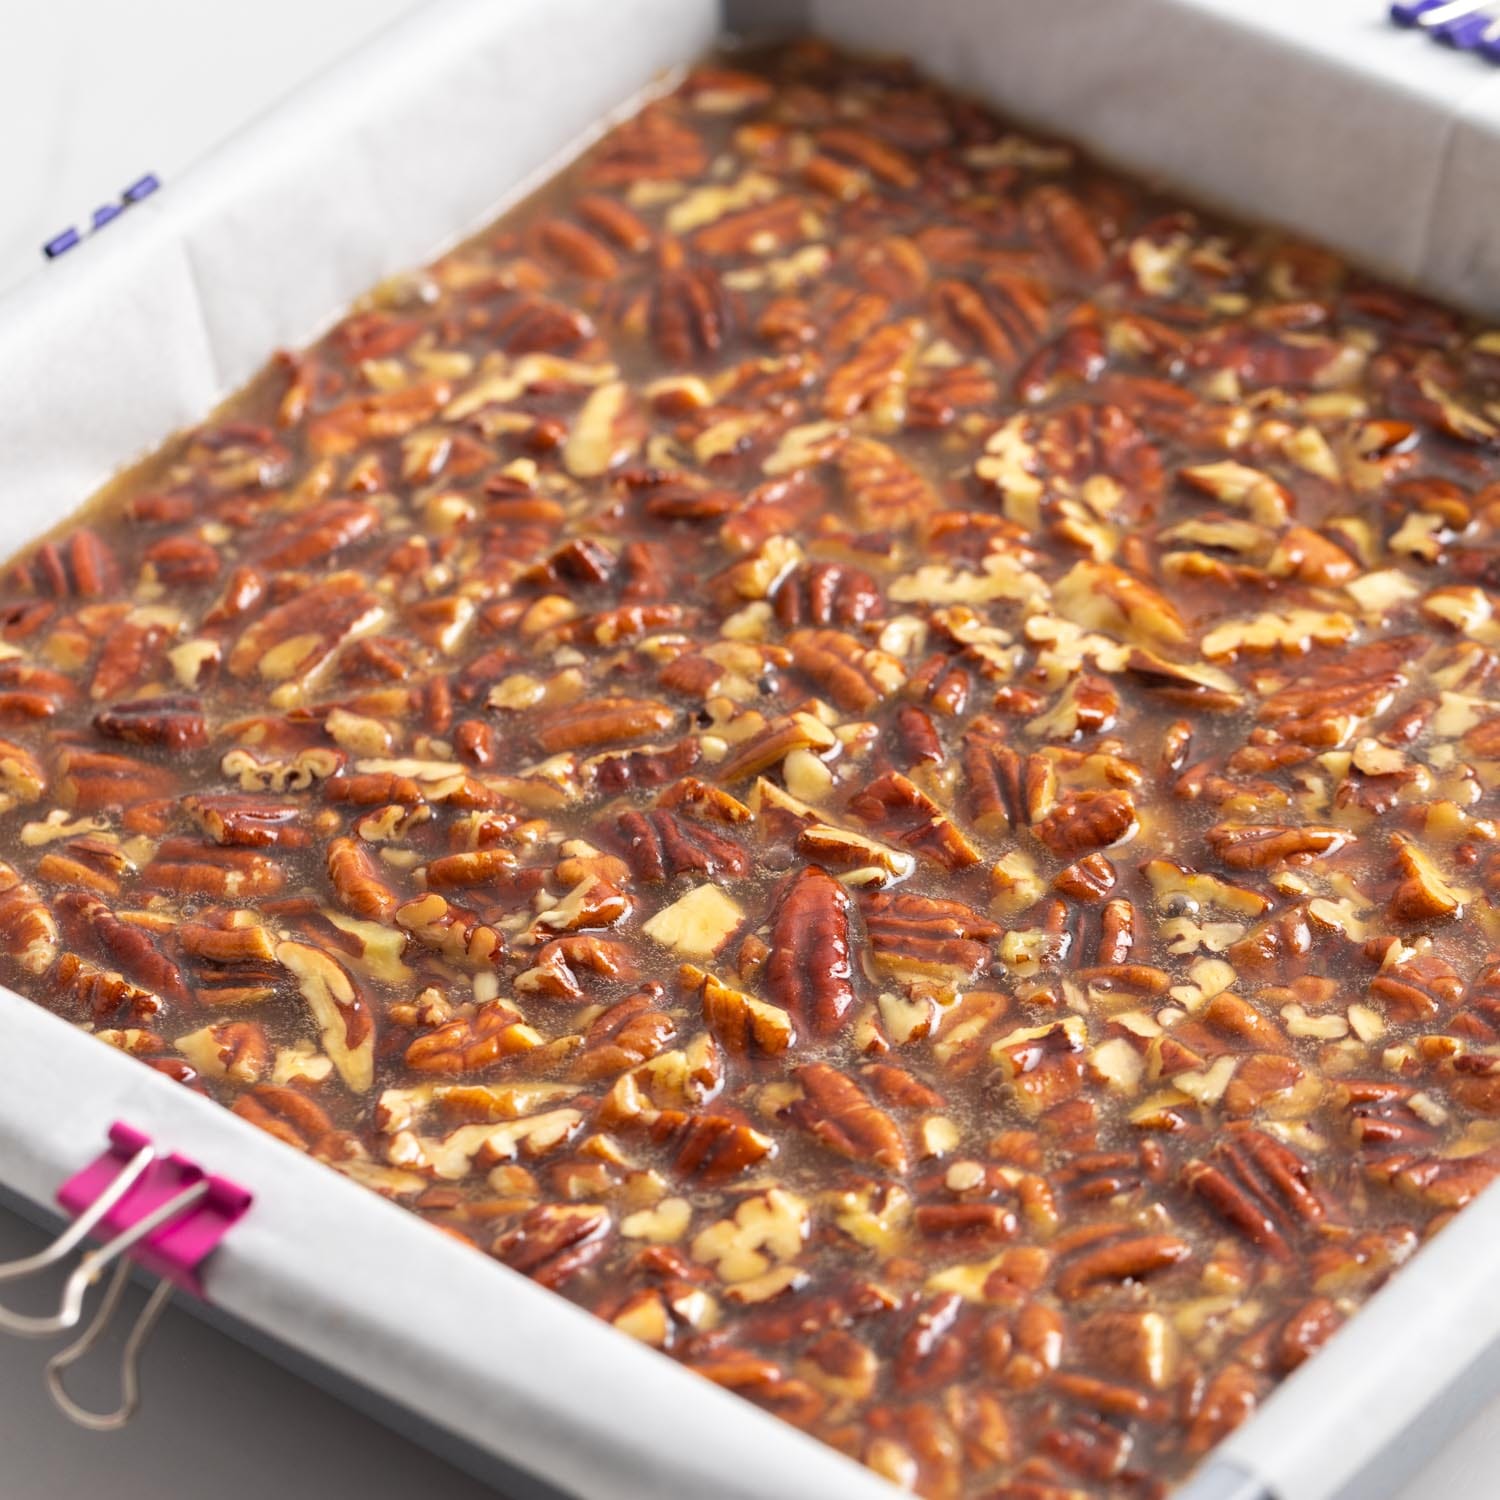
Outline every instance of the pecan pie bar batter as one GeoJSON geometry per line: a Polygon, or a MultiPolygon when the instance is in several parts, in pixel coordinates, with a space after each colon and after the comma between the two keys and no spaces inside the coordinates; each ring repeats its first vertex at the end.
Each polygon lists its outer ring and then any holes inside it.
{"type": "Polygon", "coordinates": [[[0,612],[0,973],[19,991],[930,1500],[1162,1496],[1500,1167],[1500,853],[1496,847],[1500,339],[1307,248],[1211,221],[888,64],[848,60],[812,43],[697,70],[518,211],[425,271],[398,279],[5,573],[0,612]]]}

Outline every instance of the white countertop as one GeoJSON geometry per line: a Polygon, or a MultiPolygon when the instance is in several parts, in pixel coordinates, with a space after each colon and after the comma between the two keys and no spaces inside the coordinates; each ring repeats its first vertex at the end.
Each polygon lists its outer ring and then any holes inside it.
{"type": "MultiPolygon", "coordinates": [[[[417,0],[134,0],[50,0],[44,5],[0,1],[0,289],[47,270],[39,247],[68,224],[86,227],[93,210],[149,171],[169,190],[173,174],[285,92],[417,0]]],[[[44,1346],[0,1337],[0,1489],[6,1500],[65,1500],[97,1493],[124,1500],[220,1499],[348,1495],[367,1500],[409,1500],[413,1495],[470,1500],[494,1493],[177,1309],[169,1309],[144,1355],[144,1407],[130,1430],[112,1436],[75,1430],[53,1409],[40,1384],[44,1346]]],[[[1494,1455],[1500,1447],[1500,1406],[1497,1401],[1402,1493],[1399,1500],[1438,1500],[1495,1494],[1494,1455]]],[[[0,1262],[27,1253],[41,1242],[36,1233],[0,1209],[0,1262]]],[[[87,241],[69,254],[87,255],[87,241]]]]}

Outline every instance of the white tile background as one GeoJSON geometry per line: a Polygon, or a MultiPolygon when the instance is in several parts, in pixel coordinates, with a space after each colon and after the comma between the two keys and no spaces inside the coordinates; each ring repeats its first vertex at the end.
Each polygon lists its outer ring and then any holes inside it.
{"type": "MultiPolygon", "coordinates": [[[[169,193],[173,177],[209,147],[417,0],[0,0],[0,289],[47,270],[39,246],[69,223],[86,226],[93,209],[151,170],[169,193]]],[[[143,1411],[128,1433],[110,1436],[77,1432],[55,1412],[39,1386],[42,1346],[0,1338],[0,1496],[5,1500],[67,1500],[104,1493],[116,1500],[266,1500],[267,1496],[373,1500],[478,1500],[489,1491],[184,1314],[170,1309],[146,1351],[143,1411]]],[[[1401,1500],[1486,1500],[1499,1495],[1500,1408],[1497,1402],[1401,1495],[1401,1500]]],[[[35,1233],[0,1210],[0,1261],[29,1252],[39,1241],[35,1233]]],[[[88,255],[87,241],[69,254],[88,255]]]]}

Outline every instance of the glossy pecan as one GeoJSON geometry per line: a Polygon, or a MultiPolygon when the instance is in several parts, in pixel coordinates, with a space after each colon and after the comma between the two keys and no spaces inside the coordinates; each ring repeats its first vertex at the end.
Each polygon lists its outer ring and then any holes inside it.
{"type": "Polygon", "coordinates": [[[100,898],[81,892],[64,892],[57,898],[56,909],[68,941],[76,948],[95,946],[126,975],[166,1000],[183,1003],[193,998],[180,968],[165,952],[149,927],[120,919],[100,898]]]}
{"type": "Polygon", "coordinates": [[[62,541],[45,543],[30,559],[15,566],[13,575],[21,586],[45,596],[86,599],[99,597],[117,589],[120,582],[119,566],[112,550],[97,532],[87,527],[77,527],[62,541]]]}
{"type": "Polygon", "coordinates": [[[887,445],[870,438],[854,437],[843,444],[836,458],[844,489],[860,527],[872,530],[900,530],[916,525],[941,507],[937,493],[920,470],[887,445]]]}
{"type": "Polygon", "coordinates": [[[163,1001],[155,992],[134,983],[116,971],[107,969],[74,953],[63,952],[47,972],[47,984],[53,992],[69,998],[94,1022],[121,1026],[138,1025],[154,1019],[162,1010],[163,1001]]]}
{"type": "Polygon", "coordinates": [[[862,908],[867,935],[877,967],[892,974],[907,977],[959,977],[970,983],[987,968],[992,957],[991,943],[1002,935],[1002,927],[961,903],[902,891],[873,893],[863,899],[862,908]]]}
{"type": "Polygon", "coordinates": [[[98,712],[93,719],[94,728],[101,738],[137,745],[154,747],[176,753],[204,748],[210,741],[200,699],[183,696],[145,699],[117,703],[98,712]]]}
{"type": "Polygon", "coordinates": [[[320,949],[307,944],[288,940],[276,944],[275,960],[289,971],[320,1030],[324,1048],[347,1086],[355,1092],[366,1092],[373,1084],[375,1025],[372,1011],[359,987],[342,964],[320,949]]]}
{"type": "Polygon", "coordinates": [[[906,677],[898,661],[882,651],[865,647],[851,634],[827,629],[793,631],[786,643],[796,667],[819,686],[839,707],[852,712],[868,711],[899,688],[906,677]]]}
{"type": "Polygon", "coordinates": [[[786,1117],[810,1133],[821,1145],[853,1160],[864,1161],[897,1173],[905,1172],[909,1157],[902,1134],[892,1117],[872,1103],[856,1082],[827,1064],[815,1063],[797,1067],[792,1075],[801,1086],[804,1096],[787,1107],[786,1117]]]}
{"type": "Polygon", "coordinates": [[[533,730],[537,743],[548,753],[579,749],[593,749],[643,738],[666,731],[676,719],[675,710],[657,701],[626,698],[601,698],[575,706],[549,711],[540,717],[533,730]]]}
{"type": "Polygon", "coordinates": [[[524,992],[574,1000],[583,999],[585,976],[592,974],[601,978],[631,981],[639,977],[639,969],[629,948],[624,944],[592,934],[578,933],[556,938],[542,945],[536,952],[533,964],[516,977],[516,988],[524,992]]]}
{"type": "Polygon", "coordinates": [[[978,286],[954,279],[941,280],[933,287],[933,297],[942,319],[962,343],[1003,366],[1015,366],[1038,345],[1050,319],[1049,300],[1043,286],[1038,282],[1009,272],[995,272],[978,286]]]}
{"type": "Polygon", "coordinates": [[[852,625],[881,617],[884,607],[879,587],[872,576],[863,570],[837,563],[812,563],[801,566],[790,573],[778,584],[772,598],[777,619],[788,629],[803,625],[852,625]]]}
{"type": "Polygon", "coordinates": [[[670,256],[650,294],[649,324],[654,344],[662,356],[683,365],[702,355],[714,355],[731,337],[735,322],[734,304],[717,270],[705,263],[673,263],[670,256]]]}
{"type": "Polygon", "coordinates": [[[1068,1300],[1076,1300],[1087,1295],[1098,1286],[1119,1282],[1139,1280],[1187,1261],[1193,1254],[1191,1245],[1181,1238],[1166,1234],[1151,1234],[1107,1241],[1097,1247],[1077,1253],[1069,1259],[1057,1277],[1058,1294],[1068,1300]]]}
{"type": "Polygon", "coordinates": [[[500,962],[507,950],[503,931],[484,922],[474,913],[452,903],[435,892],[429,892],[400,904],[394,914],[395,923],[419,944],[440,954],[450,962],[466,968],[485,968],[500,962]]]}
{"type": "Polygon", "coordinates": [[[188,838],[173,838],[162,841],[142,878],[155,889],[189,895],[203,895],[223,899],[237,899],[274,894],[282,889],[286,874],[284,867],[272,856],[250,847],[203,843],[188,838]]]}
{"type": "Polygon", "coordinates": [[[261,1085],[241,1094],[232,1107],[236,1113],[261,1129],[294,1148],[333,1160],[348,1156],[353,1144],[348,1136],[336,1128],[327,1112],[314,1100],[300,1090],[292,1087],[261,1085]]]}
{"type": "Polygon", "coordinates": [[[419,1072],[461,1076],[481,1071],[509,1057],[527,1053],[542,1043],[539,1035],[524,1023],[520,1012],[503,1001],[492,1001],[478,1008],[470,1018],[451,1021],[412,1041],[404,1052],[407,1066],[419,1072]]]}
{"type": "Polygon", "coordinates": [[[668,809],[622,813],[606,836],[609,844],[620,852],[638,880],[649,882],[668,880],[683,874],[707,877],[724,876],[742,877],[750,873],[750,858],[743,846],[722,832],[696,820],[682,817],[668,809]]]}
{"type": "Polygon", "coordinates": [[[0,860],[0,945],[8,958],[33,975],[40,975],[50,967],[58,952],[58,928],[53,914],[38,892],[13,866],[0,860]]]}
{"type": "Polygon", "coordinates": [[[548,1287],[559,1287],[603,1255],[613,1225],[607,1207],[589,1204],[543,1204],[529,1211],[516,1227],[498,1236],[491,1252],[504,1263],[548,1287]]]}
{"type": "Polygon", "coordinates": [[[364,844],[355,839],[341,838],[330,842],[327,852],[328,876],[338,903],[353,915],[373,921],[389,923],[399,903],[399,897],[382,878],[374,859],[364,844]]]}
{"type": "Polygon", "coordinates": [[[921,343],[922,326],[917,320],[897,320],[879,328],[857,348],[852,357],[829,374],[824,390],[823,411],[828,417],[846,419],[865,409],[881,409],[900,399],[910,365],[921,343]]]}
{"type": "Polygon", "coordinates": [[[980,861],[979,851],[945,812],[906,776],[892,771],[867,785],[849,801],[849,811],[877,829],[883,836],[908,847],[927,860],[947,870],[957,870],[980,861]]]}
{"type": "Polygon", "coordinates": [[[1055,855],[1067,857],[1111,847],[1127,839],[1137,827],[1137,814],[1131,794],[1123,791],[1102,791],[1082,794],[1057,806],[1034,826],[1033,833],[1055,855]]]}
{"type": "Polygon", "coordinates": [[[684,964],[679,972],[684,987],[700,996],[704,1020],[714,1035],[730,1052],[741,1055],[757,1052],[774,1056],[784,1052],[795,1042],[795,1030],[788,1012],[723,983],[715,976],[690,964],[684,964]]]}
{"type": "Polygon", "coordinates": [[[300,568],[316,561],[320,562],[374,533],[380,525],[380,512],[370,504],[352,500],[325,501],[300,514],[289,518],[270,532],[255,558],[257,565],[268,570],[300,568]]]}
{"type": "Polygon", "coordinates": [[[253,674],[265,683],[281,683],[308,677],[327,663],[339,646],[358,632],[373,627],[384,615],[384,607],[357,573],[338,574],[266,612],[238,636],[227,657],[228,671],[242,678],[253,674]]]}
{"type": "MultiPolygon", "coordinates": [[[[172,794],[176,787],[175,778],[167,769],[129,756],[70,747],[63,748],[57,756],[55,788],[61,803],[85,813],[113,809],[172,794]]],[[[11,798],[24,798],[25,789],[34,785],[38,796],[44,781],[34,779],[20,760],[21,772],[12,771],[12,757],[0,748],[0,788],[11,798]]]]}
{"type": "Polygon", "coordinates": [[[1292,827],[1218,824],[1206,831],[1205,837],[1216,856],[1227,868],[1238,870],[1261,869],[1285,861],[1301,861],[1336,852],[1352,842],[1354,835],[1345,829],[1305,824],[1292,827]]]}
{"type": "Polygon", "coordinates": [[[574,1068],[579,1076],[588,1079],[612,1077],[647,1060],[662,1051],[675,1034],[676,1022],[658,1005],[662,998],[662,986],[650,984],[605,1010],[592,1024],[584,1035],[583,1048],[574,1068]]]}
{"type": "Polygon", "coordinates": [[[784,884],[772,919],[769,938],[770,952],[761,976],[773,1000],[792,1015],[796,1024],[815,1036],[830,1036],[842,1029],[855,1002],[851,941],[850,900],[842,886],[822,868],[808,865],[784,884]]]}
{"type": "Polygon", "coordinates": [[[227,846],[296,848],[305,846],[311,837],[303,822],[304,809],[294,802],[230,794],[195,794],[182,799],[183,811],[198,825],[205,835],[216,843],[227,846]]]}

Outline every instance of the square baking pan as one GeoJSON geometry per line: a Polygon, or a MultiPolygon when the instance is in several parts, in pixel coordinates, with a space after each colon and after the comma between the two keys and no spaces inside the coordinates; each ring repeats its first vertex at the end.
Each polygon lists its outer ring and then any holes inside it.
{"type": "MultiPolygon", "coordinates": [[[[1349,0],[1248,6],[1225,0],[891,0],[772,0],[723,6],[703,0],[435,0],[301,92],[80,250],[0,303],[0,555],[42,535],[122,465],[200,417],[259,368],[272,349],[305,341],[380,278],[423,261],[490,218],[725,31],[814,32],[851,47],[905,53],[935,76],[1246,218],[1280,223],[1472,309],[1500,309],[1500,230],[1477,187],[1500,171],[1500,81],[1478,65],[1383,26],[1378,8],[1349,0]]],[[[256,1206],[217,1252],[206,1276],[212,1317],[515,1494],[602,1500],[877,1500],[893,1491],[871,1473],[348,1181],[11,993],[0,990],[0,1188],[44,1214],[60,1182],[99,1151],[110,1122],[123,1118],[254,1190],[256,1206]]],[[[1500,1279],[1488,1256],[1500,1228],[1500,1196],[1490,1191],[1468,1208],[1205,1462],[1181,1500],[1379,1500],[1500,1385],[1500,1279]]]]}

